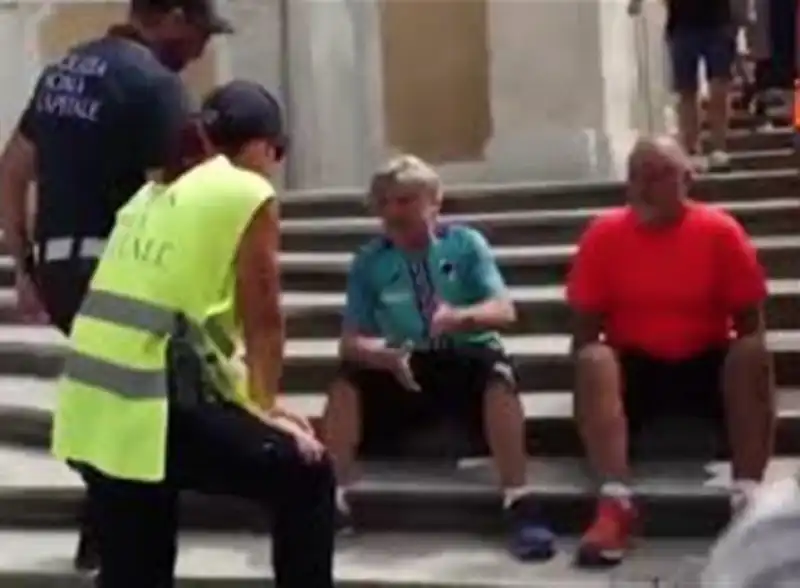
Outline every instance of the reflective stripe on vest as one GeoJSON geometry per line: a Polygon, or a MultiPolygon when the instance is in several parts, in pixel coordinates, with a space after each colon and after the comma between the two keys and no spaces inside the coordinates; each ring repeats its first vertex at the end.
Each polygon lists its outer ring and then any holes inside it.
{"type": "MultiPolygon", "coordinates": [[[[95,387],[115,392],[127,398],[164,398],[168,395],[166,374],[163,368],[153,369],[131,368],[72,350],[67,354],[63,373],[67,378],[95,387]]],[[[83,303],[78,315],[145,332],[159,338],[166,338],[175,331],[176,311],[147,302],[104,291],[90,291],[83,303]]],[[[236,346],[212,317],[201,326],[189,322],[189,338],[203,349],[206,335],[226,359],[232,357],[236,346]]]]}
{"type": "Polygon", "coordinates": [[[116,393],[121,396],[131,399],[158,398],[164,398],[168,396],[167,379],[163,369],[156,369],[152,370],[126,367],[70,350],[66,358],[63,374],[73,380],[116,393]]]}

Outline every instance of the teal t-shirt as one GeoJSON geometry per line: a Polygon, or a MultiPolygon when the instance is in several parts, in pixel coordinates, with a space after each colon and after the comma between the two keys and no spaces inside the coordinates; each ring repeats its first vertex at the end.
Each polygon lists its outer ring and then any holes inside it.
{"type": "Polygon", "coordinates": [[[413,344],[415,349],[432,349],[470,345],[500,346],[500,335],[494,331],[476,331],[451,334],[434,339],[429,334],[430,320],[438,304],[444,302],[454,307],[470,306],[504,294],[507,288],[486,239],[476,230],[465,226],[451,225],[438,228],[428,250],[413,254],[401,251],[383,237],[374,238],[356,254],[348,273],[344,328],[368,335],[383,337],[392,345],[413,344]]]}

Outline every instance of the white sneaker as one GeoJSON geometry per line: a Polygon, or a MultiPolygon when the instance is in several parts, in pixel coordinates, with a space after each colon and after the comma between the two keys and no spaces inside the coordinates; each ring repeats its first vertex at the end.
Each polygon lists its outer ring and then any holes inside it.
{"type": "Polygon", "coordinates": [[[711,171],[730,170],[731,166],[731,160],[729,154],[722,150],[713,150],[708,157],[708,169],[711,171]]]}

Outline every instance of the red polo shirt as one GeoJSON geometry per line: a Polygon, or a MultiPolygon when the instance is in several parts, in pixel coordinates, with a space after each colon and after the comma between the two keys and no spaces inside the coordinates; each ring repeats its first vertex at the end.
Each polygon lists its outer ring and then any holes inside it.
{"type": "Polygon", "coordinates": [[[570,305],[578,311],[603,314],[606,339],[614,347],[635,349],[666,360],[679,360],[726,343],[730,337],[732,314],[763,301],[767,294],[765,276],[749,237],[735,219],[724,210],[699,203],[690,203],[682,220],[671,228],[655,229],[642,226],[629,207],[618,209],[595,218],[582,237],[569,276],[567,294],[570,305]]]}

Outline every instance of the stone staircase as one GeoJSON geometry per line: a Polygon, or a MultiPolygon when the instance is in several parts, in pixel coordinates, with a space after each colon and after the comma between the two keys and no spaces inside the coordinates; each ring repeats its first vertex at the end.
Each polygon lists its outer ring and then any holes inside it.
{"type": "MultiPolygon", "coordinates": [[[[652,585],[652,577],[673,577],[686,557],[698,557],[726,522],[728,467],[723,455],[689,459],[682,453],[669,452],[640,466],[637,489],[645,503],[647,541],[626,564],[613,572],[584,574],[569,567],[574,539],[590,516],[593,504],[592,485],[571,419],[568,317],[562,286],[576,239],[586,222],[601,210],[622,202],[621,184],[607,183],[458,187],[451,190],[445,204],[447,219],[479,226],[493,244],[518,306],[521,321],[505,341],[519,365],[531,453],[530,479],[545,510],[564,537],[562,554],[549,564],[526,566],[511,562],[502,550],[498,499],[481,446],[464,447],[434,434],[416,444],[409,459],[367,463],[352,500],[360,534],[339,544],[336,567],[343,586],[511,586],[528,587],[577,586],[652,585]]],[[[53,380],[62,366],[63,340],[52,330],[15,324],[12,263],[6,256],[0,260],[0,480],[0,588],[88,586],[88,581],[69,572],[76,507],[82,493],[77,477],[45,454],[54,397],[53,380]]],[[[776,354],[781,414],[776,455],[769,476],[781,476],[800,467],[800,207],[798,171],[791,169],[791,134],[784,126],[767,133],[751,134],[745,116],[737,116],[732,133],[734,172],[706,177],[699,183],[697,197],[730,209],[752,233],[770,278],[769,341],[776,354]]],[[[282,203],[284,288],[289,334],[285,386],[285,404],[317,420],[336,364],[336,346],[346,269],[352,250],[374,233],[378,223],[366,214],[360,193],[322,191],[287,194],[282,203]]],[[[182,504],[184,536],[179,567],[183,586],[231,588],[256,586],[268,567],[266,521],[246,503],[187,495],[182,504]]]]}

